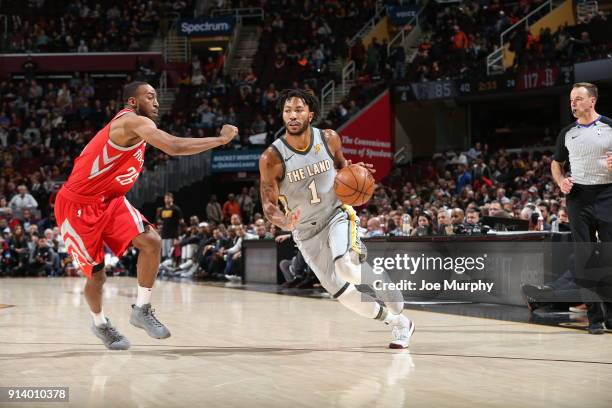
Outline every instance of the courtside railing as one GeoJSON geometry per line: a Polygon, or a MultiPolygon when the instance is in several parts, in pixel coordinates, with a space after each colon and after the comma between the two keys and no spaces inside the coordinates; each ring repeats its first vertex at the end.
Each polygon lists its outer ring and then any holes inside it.
{"type": "Polygon", "coordinates": [[[380,2],[376,2],[376,10],[374,16],[369,20],[364,25],[349,41],[349,45],[352,47],[356,44],[358,40],[366,36],[386,14],[386,6],[380,2]]]}
{"type": "Polygon", "coordinates": [[[191,43],[187,37],[178,35],[178,29],[179,17],[173,19],[170,29],[164,39],[163,50],[164,60],[167,62],[185,62],[190,61],[191,53],[191,43]]]}
{"type": "Polygon", "coordinates": [[[346,95],[350,89],[351,86],[353,86],[356,80],[356,65],[353,59],[344,66],[342,73],[342,95],[346,95]]]}
{"type": "Polygon", "coordinates": [[[228,42],[224,58],[225,64],[224,62],[223,70],[225,74],[229,74],[230,67],[229,65],[232,60],[234,54],[239,41],[242,29],[242,21],[236,23],[236,25],[230,41],[228,42]]]}
{"type": "Polygon", "coordinates": [[[334,107],[336,103],[335,87],[335,83],[332,79],[322,88],[321,93],[320,101],[321,109],[321,119],[323,119],[326,114],[330,110],[334,107]]]}
{"type": "Polygon", "coordinates": [[[166,94],[168,89],[167,86],[167,71],[163,71],[161,75],[160,74],[159,85],[158,87],[160,99],[164,98],[166,94]]]}
{"type": "Polygon", "coordinates": [[[420,23],[421,17],[427,5],[427,1],[423,1],[423,5],[412,19],[400,29],[396,35],[390,40],[387,46],[387,51],[388,55],[391,55],[392,49],[399,44],[405,48],[407,48],[420,37],[422,29],[420,23]]]}

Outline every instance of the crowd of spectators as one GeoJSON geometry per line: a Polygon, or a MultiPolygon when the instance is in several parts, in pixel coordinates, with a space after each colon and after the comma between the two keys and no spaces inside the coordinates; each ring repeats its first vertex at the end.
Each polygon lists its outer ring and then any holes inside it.
{"type": "Polygon", "coordinates": [[[276,238],[278,242],[282,237],[279,229],[271,225],[263,219],[261,213],[255,213],[250,222],[243,222],[241,217],[237,214],[233,214],[230,219],[219,223],[212,221],[201,221],[198,216],[191,216],[188,222],[183,225],[179,236],[173,243],[173,251],[162,263],[160,267],[161,276],[188,277],[217,281],[238,280],[242,279],[242,242],[246,239],[271,240],[276,238]]]}
{"type": "MultiPolygon", "coordinates": [[[[25,79],[0,82],[0,229],[1,273],[26,276],[76,274],[56,226],[53,211],[55,198],[60,186],[72,169],[74,158],[78,156],[86,144],[122,107],[121,92],[123,84],[135,80],[145,80],[156,86],[160,70],[152,61],[138,60],[133,72],[120,79],[94,78],[87,74],[76,73],[63,79],[46,77],[34,59],[29,59],[24,65],[25,79]]],[[[90,1],[52,1],[38,0],[18,4],[14,2],[1,2],[1,13],[7,16],[9,37],[4,45],[11,52],[71,52],[145,50],[141,40],[156,33],[163,15],[168,11],[190,14],[191,1],[176,2],[132,0],[101,3],[90,1]]],[[[167,156],[158,153],[150,155],[147,165],[149,169],[166,160],[167,156]]],[[[111,263],[117,264],[116,257],[111,263]]]]}
{"type": "MultiPolygon", "coordinates": [[[[551,156],[548,152],[508,152],[502,149],[491,153],[486,145],[477,144],[468,151],[457,154],[449,153],[436,155],[431,159],[394,169],[387,179],[378,186],[372,199],[367,205],[358,209],[362,238],[389,235],[408,235],[413,236],[465,234],[482,234],[485,230],[480,222],[483,216],[520,219],[528,222],[529,230],[563,229],[568,223],[565,201],[549,172],[551,156]]],[[[162,216],[164,207],[179,209],[172,202],[158,210],[157,227],[164,238],[167,227],[177,229],[171,240],[171,250],[166,252],[160,270],[161,275],[221,281],[240,281],[242,273],[242,240],[255,239],[285,241],[290,237],[263,218],[257,185],[230,195],[220,203],[214,194],[203,208],[201,217],[194,215],[181,217],[177,224],[166,224],[162,216]]],[[[37,200],[23,184],[9,204],[5,198],[0,199],[0,224],[3,274],[36,276],[45,275],[55,276],[76,274],[57,229],[52,213],[45,217],[37,217],[37,200]]],[[[133,250],[127,257],[120,260],[108,253],[107,266],[116,272],[134,274],[137,255],[133,250]]],[[[298,280],[307,284],[298,287],[310,287],[317,282],[307,270],[298,280]]],[[[294,271],[295,260],[284,269],[294,271]]]]}
{"type": "Polygon", "coordinates": [[[267,15],[261,29],[260,44],[253,63],[254,72],[265,85],[274,81],[277,87],[282,88],[289,86],[296,78],[309,77],[320,80],[323,73],[327,71],[330,63],[337,58],[344,60],[348,55],[348,44],[351,38],[375,13],[377,1],[373,0],[363,0],[350,2],[330,1],[318,1],[297,3],[295,7],[288,7],[282,2],[266,2],[265,8],[267,15]]]}
{"type": "MultiPolygon", "coordinates": [[[[488,228],[481,223],[484,216],[523,220],[530,231],[567,230],[568,222],[565,200],[550,174],[551,153],[543,150],[509,152],[503,149],[490,152],[487,145],[476,143],[468,152],[438,154],[429,160],[423,160],[404,167],[396,167],[384,182],[378,185],[373,197],[367,205],[357,209],[360,221],[360,235],[365,238],[388,235],[420,236],[437,235],[486,234],[488,228]]],[[[201,217],[194,215],[169,228],[179,228],[172,242],[172,250],[162,263],[161,275],[221,281],[240,281],[242,273],[242,241],[246,239],[275,239],[280,243],[290,239],[289,235],[263,219],[257,185],[243,189],[239,195],[229,194],[226,200],[219,202],[213,194],[205,208],[205,214],[201,217]]],[[[281,265],[288,287],[311,287],[317,282],[296,253],[296,258],[288,260],[281,265]]],[[[167,225],[158,218],[158,228],[163,232],[167,225]]]]}
{"type": "Polygon", "coordinates": [[[278,97],[278,91],[274,84],[270,84],[264,93],[257,78],[252,71],[241,80],[235,80],[223,75],[220,61],[210,57],[203,63],[197,58],[193,61],[190,74],[184,73],[179,80],[179,89],[173,108],[173,114],[167,118],[168,129],[178,134],[193,134],[199,136],[208,136],[217,134],[224,123],[232,124],[240,128],[240,138],[236,139],[228,148],[239,148],[251,145],[250,136],[264,134],[263,139],[269,139],[281,127],[276,109],[275,102],[278,97]]]}
{"type": "MultiPolygon", "coordinates": [[[[273,141],[276,134],[283,126],[277,106],[277,101],[282,89],[273,82],[264,86],[252,69],[238,80],[223,75],[220,63],[211,57],[204,63],[197,58],[192,62],[191,75],[183,74],[179,81],[179,89],[171,114],[162,121],[162,126],[179,135],[209,136],[218,134],[222,125],[226,123],[237,126],[240,130],[239,137],[224,148],[231,149],[268,145],[273,141]]],[[[307,77],[300,79],[296,78],[288,87],[306,89],[315,94],[319,94],[316,84],[307,77]]]]}
{"type": "MultiPolygon", "coordinates": [[[[325,121],[326,126],[337,127],[361,109],[392,81],[422,82],[439,80],[484,78],[487,74],[486,58],[499,44],[500,34],[542,4],[542,0],[524,0],[517,2],[502,2],[495,0],[484,2],[470,1],[453,4],[441,4],[429,1],[420,20],[424,34],[412,61],[408,61],[404,48],[398,44],[388,51],[386,42],[381,42],[375,38],[366,48],[362,41],[357,41],[349,50],[349,59],[356,62],[357,82],[350,92],[329,114],[325,121]]],[[[608,15],[602,10],[581,20],[574,26],[565,26],[553,33],[548,28],[540,30],[539,35],[532,35],[528,30],[516,29],[508,38],[510,51],[515,53],[514,64],[506,70],[510,74],[556,66],[570,65],[578,62],[609,58],[612,54],[612,44],[609,40],[612,30],[608,15]]],[[[541,14],[545,15],[549,9],[543,8],[541,14]]]]}
{"type": "MultiPolygon", "coordinates": [[[[222,58],[193,59],[190,71],[179,78],[179,93],[172,113],[162,119],[161,127],[177,135],[201,137],[216,133],[224,122],[239,126],[241,138],[227,148],[242,148],[256,143],[269,144],[280,127],[276,103],[281,87],[303,87],[317,93],[333,56],[346,54],[358,62],[360,79],[345,101],[332,110],[321,127],[337,127],[373,98],[386,84],[384,80],[398,77],[397,49],[387,56],[385,44],[374,40],[367,49],[349,48],[347,40],[359,24],[346,25],[347,16],[362,21],[372,14],[374,2],[306,2],[295,8],[281,8],[281,2],[266,3],[268,17],[262,26],[262,44],[252,70],[238,79],[223,77],[222,58]],[[296,23],[307,19],[309,24],[296,23]]],[[[33,79],[0,83],[0,244],[3,274],[55,275],[75,273],[55,225],[53,205],[59,184],[71,171],[73,160],[95,133],[121,108],[120,90],[123,83],[107,82],[76,73],[67,81],[33,79]]],[[[377,189],[371,202],[359,211],[363,236],[481,233],[480,217],[489,216],[524,219],[532,230],[557,228],[568,220],[563,199],[549,172],[551,156],[545,152],[511,153],[476,144],[469,152],[454,154],[447,153],[394,170],[377,189]]],[[[204,219],[193,216],[181,223],[162,267],[163,273],[179,276],[199,276],[211,279],[232,279],[240,274],[240,252],[242,239],[288,239],[284,233],[263,220],[257,185],[224,198],[221,204],[214,195],[206,205],[204,219]]],[[[493,2],[487,7],[471,2],[437,7],[427,20],[436,30],[431,43],[424,41],[414,62],[405,71],[409,78],[416,72],[416,80],[429,80],[471,72],[460,68],[480,59],[488,52],[489,40],[538,4],[524,0],[512,7],[493,2]],[[457,72],[447,71],[450,59],[467,63],[453,65],[457,72]],[[438,68],[447,74],[431,76],[438,68]]],[[[545,31],[521,52],[520,40],[513,39],[518,61],[529,61],[529,51],[576,59],[593,57],[589,30],[606,22],[606,16],[598,13],[580,26],[560,30],[551,37],[556,45],[566,35],[567,46],[552,50],[545,31]],[[571,32],[587,33],[580,42],[571,40],[571,32]]],[[[151,80],[156,68],[140,60],[134,75],[126,78],[151,80]]],[[[97,7],[82,0],[65,13],[88,17],[97,7]]],[[[114,269],[134,273],[134,251],[126,261],[108,260],[114,269]]],[[[156,149],[147,153],[147,169],[170,158],[156,149]]],[[[125,4],[145,4],[129,10],[145,14],[154,2],[134,1],[125,4]]],[[[260,1],[233,2],[232,6],[262,6],[260,1]]],[[[24,14],[18,20],[31,22],[35,14],[24,14]]],[[[158,229],[166,230],[160,217],[158,229]]],[[[34,4],[49,5],[43,0],[34,4]]]]}
{"type": "MultiPolygon", "coordinates": [[[[65,250],[59,241],[53,211],[55,198],[61,184],[66,180],[72,169],[74,159],[78,156],[87,143],[122,107],[121,92],[123,81],[150,79],[150,64],[140,60],[133,76],[128,74],[124,80],[95,80],[86,74],[74,73],[70,79],[30,79],[0,82],[0,227],[3,271],[12,270],[19,274],[66,273],[65,250]],[[51,248],[52,263],[44,268],[30,269],[31,264],[37,259],[34,253],[39,239],[51,248]],[[22,232],[16,252],[12,248],[16,225],[22,225],[22,232]]],[[[153,154],[147,164],[148,169],[166,159],[162,156],[153,154]]]]}
{"type": "MultiPolygon", "coordinates": [[[[469,78],[482,78],[487,74],[486,57],[498,47],[501,33],[543,4],[543,0],[523,0],[516,2],[504,2],[493,0],[485,3],[470,0],[456,4],[440,4],[431,1],[425,9],[421,23],[426,34],[420,44],[416,55],[410,63],[406,63],[406,55],[400,47],[394,47],[388,60],[381,60],[379,65],[388,69],[387,75],[395,79],[407,79],[411,81],[432,81],[444,79],[469,78]]],[[[551,66],[551,64],[561,65],[599,58],[605,58],[610,54],[609,29],[606,25],[608,18],[604,12],[600,12],[574,26],[562,27],[554,33],[548,28],[542,28],[537,35],[532,35],[528,29],[519,28],[514,30],[505,38],[509,43],[509,50],[515,53],[514,64],[508,68],[508,72],[518,72],[551,66]]],[[[543,16],[550,11],[546,7],[537,12],[543,16]]]]}
{"type": "Polygon", "coordinates": [[[170,1],[162,0],[115,0],[100,2],[89,0],[70,1],[66,0],[37,0],[26,2],[2,2],[0,13],[7,16],[6,24],[9,35],[5,44],[1,44],[4,52],[26,52],[30,53],[47,52],[109,52],[146,51],[152,39],[161,30],[165,32],[168,28],[168,17],[174,17],[176,13],[186,16],[192,16],[193,0],[170,1]]]}
{"type": "Polygon", "coordinates": [[[240,280],[242,273],[242,240],[247,239],[271,240],[278,236],[280,232],[277,228],[265,221],[261,214],[261,206],[258,189],[244,187],[239,195],[230,193],[223,204],[219,203],[215,194],[211,196],[205,207],[205,215],[202,220],[196,215],[191,215],[186,222],[179,206],[174,203],[174,196],[166,192],[164,205],[157,210],[157,226],[162,238],[162,263],[160,267],[161,275],[199,278],[213,280],[240,280]]]}
{"type": "Polygon", "coordinates": [[[266,17],[261,27],[259,48],[254,58],[253,69],[264,86],[274,81],[278,88],[288,87],[296,78],[325,72],[332,61],[338,58],[344,59],[348,57],[350,40],[375,13],[378,1],[374,0],[332,1],[317,1],[295,2],[289,7],[281,1],[243,0],[224,1],[224,7],[242,8],[247,7],[260,7],[264,9],[266,17]]]}
{"type": "Polygon", "coordinates": [[[189,73],[184,73],[179,80],[180,90],[173,110],[175,114],[170,126],[183,132],[189,129],[198,134],[207,135],[217,133],[222,123],[229,123],[239,126],[241,139],[236,141],[230,148],[250,146],[254,143],[269,144],[281,126],[276,106],[280,90],[291,87],[308,89],[317,94],[334,75],[330,70],[330,62],[337,58],[348,58],[348,41],[374,13],[377,1],[369,0],[346,2],[303,2],[287,8],[283,2],[265,2],[255,0],[226,2],[222,6],[235,8],[262,7],[265,11],[265,19],[260,27],[259,48],[254,57],[252,68],[237,78],[223,76],[223,59],[210,56],[203,60],[195,58],[189,73]],[[197,107],[194,111],[187,107],[197,107]],[[254,141],[250,136],[258,136],[254,141]]]}
{"type": "MultiPolygon", "coordinates": [[[[0,221],[3,273],[39,275],[75,274],[58,234],[52,210],[58,181],[64,179],[70,171],[73,159],[93,135],[120,107],[115,93],[103,101],[97,97],[104,87],[93,86],[90,78],[76,74],[72,80],[58,86],[50,82],[40,85],[35,79],[19,84],[1,83],[0,140],[2,147],[0,189],[0,221]]],[[[407,234],[411,235],[472,233],[482,216],[511,217],[529,220],[531,229],[547,229],[566,220],[563,199],[549,172],[551,156],[544,153],[508,153],[503,150],[489,151],[488,147],[477,144],[467,152],[456,155],[442,154],[404,168],[396,168],[377,190],[369,205],[358,210],[365,237],[387,234],[407,234]]],[[[211,279],[233,279],[240,274],[241,240],[256,237],[262,239],[283,236],[282,232],[262,219],[257,185],[230,196],[221,204],[214,195],[206,205],[204,218],[190,217],[172,242],[172,249],[161,272],[181,276],[198,276],[211,279]]],[[[109,262],[115,269],[134,272],[133,254],[127,261],[119,262],[111,257],[109,262]]],[[[158,226],[163,233],[163,223],[158,226]]]]}
{"type": "Polygon", "coordinates": [[[609,58],[612,53],[612,45],[609,40],[612,29],[606,13],[602,11],[573,26],[562,27],[553,34],[550,29],[541,29],[539,35],[535,36],[525,30],[518,30],[511,39],[510,49],[515,52],[516,56],[512,70],[517,71],[524,69],[533,69],[533,67],[570,65],[579,62],[609,58]]]}
{"type": "Polygon", "coordinates": [[[567,224],[565,200],[550,173],[551,153],[544,151],[519,151],[510,153],[503,149],[494,152],[477,142],[468,152],[457,154],[438,154],[429,160],[394,169],[386,182],[378,187],[369,205],[361,211],[361,222],[368,230],[365,236],[374,236],[379,233],[395,235],[441,235],[482,233],[486,230],[480,223],[483,216],[520,219],[528,222],[528,229],[533,231],[565,228],[560,224],[567,224]]]}
{"type": "MultiPolygon", "coordinates": [[[[56,275],[75,273],[58,235],[52,209],[59,182],[69,175],[73,161],[87,141],[121,108],[117,84],[94,83],[88,76],[76,73],[71,80],[62,83],[30,81],[0,83],[0,165],[0,223],[3,273],[56,275]],[[42,256],[35,251],[49,247],[42,256]]],[[[358,209],[364,237],[385,234],[408,234],[412,235],[470,233],[483,215],[528,219],[531,229],[551,228],[556,219],[561,224],[566,218],[563,199],[549,172],[550,155],[543,153],[508,153],[503,150],[489,151],[488,147],[477,145],[465,153],[437,155],[431,159],[395,169],[377,190],[369,206],[358,209]]],[[[265,239],[282,236],[281,232],[262,219],[258,189],[255,185],[218,202],[214,195],[203,209],[204,219],[190,217],[172,242],[173,261],[164,263],[165,272],[175,275],[208,277],[213,280],[240,275],[238,258],[241,240],[255,236],[265,239]]],[[[201,136],[206,129],[183,126],[186,133],[180,133],[180,122],[167,119],[168,129],[179,134],[201,136]]],[[[133,254],[124,263],[112,258],[108,261],[115,269],[134,272],[133,254]]],[[[279,127],[264,124],[261,115],[251,126],[258,131],[271,132],[279,127]]],[[[166,159],[164,154],[151,151],[147,156],[147,166],[166,159]]],[[[209,88],[199,88],[214,92],[224,82],[217,78],[209,88]]],[[[214,68],[209,71],[212,79],[219,72],[214,68]]],[[[268,119],[278,117],[271,109],[268,119]]],[[[221,95],[213,94],[213,101],[221,95]]],[[[198,110],[205,114],[209,109],[198,110]]],[[[223,121],[233,122],[224,116],[223,121]]]]}
{"type": "MultiPolygon", "coordinates": [[[[65,180],[72,166],[72,159],[77,156],[85,145],[114,115],[122,107],[121,92],[123,81],[94,81],[88,74],[81,74],[76,72],[67,80],[45,80],[5,81],[0,84],[0,159],[2,163],[1,174],[10,181],[22,179],[28,175],[39,177],[42,184],[47,180],[65,180]]],[[[149,79],[138,69],[135,76],[126,75],[124,81],[129,82],[136,79],[149,79]]],[[[5,195],[15,191],[4,191],[5,195]]]]}
{"type": "MultiPolygon", "coordinates": [[[[32,216],[26,216],[18,221],[14,217],[9,224],[6,217],[0,217],[0,253],[2,257],[0,263],[0,276],[77,276],[76,271],[67,254],[65,245],[59,233],[59,228],[55,226],[51,228],[45,228],[48,220],[43,220],[38,223],[31,221],[32,216]]],[[[0,198],[0,205],[3,200],[0,198]]]]}

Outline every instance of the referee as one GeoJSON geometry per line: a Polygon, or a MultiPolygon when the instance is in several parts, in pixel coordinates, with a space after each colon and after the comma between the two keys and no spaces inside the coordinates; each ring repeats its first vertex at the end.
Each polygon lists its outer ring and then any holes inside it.
{"type": "MultiPolygon", "coordinates": [[[[612,243],[612,119],[597,114],[595,110],[598,94],[597,86],[589,83],[575,83],[570,94],[570,102],[572,113],[577,121],[562,129],[558,137],[554,156],[551,166],[552,175],[562,192],[567,195],[567,205],[572,236],[575,243],[576,265],[576,276],[578,284],[585,289],[584,293],[592,295],[584,299],[588,308],[587,314],[589,322],[588,332],[592,334],[604,334],[604,322],[608,329],[612,329],[612,303],[608,303],[606,284],[612,283],[609,271],[599,275],[595,273],[606,269],[587,269],[586,266],[597,238],[603,243],[612,243]],[[570,162],[571,176],[566,178],[563,169],[566,161],[570,162]]],[[[611,244],[607,244],[601,254],[610,256],[611,244]]]]}

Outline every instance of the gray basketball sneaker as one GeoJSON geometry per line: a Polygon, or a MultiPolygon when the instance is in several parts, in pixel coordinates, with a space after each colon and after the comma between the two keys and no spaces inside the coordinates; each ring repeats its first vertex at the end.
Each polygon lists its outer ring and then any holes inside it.
{"type": "Polygon", "coordinates": [[[154,315],[154,309],[151,308],[151,304],[149,303],[139,307],[132,304],[132,311],[130,319],[130,323],[136,327],[144,329],[150,337],[158,339],[164,339],[170,337],[170,332],[154,315]]]}
{"type": "Polygon", "coordinates": [[[99,326],[92,324],[92,331],[94,335],[99,338],[108,349],[113,350],[126,350],[130,348],[130,343],[127,338],[118,332],[116,328],[113,327],[109,319],[107,317],[107,323],[99,326]]]}

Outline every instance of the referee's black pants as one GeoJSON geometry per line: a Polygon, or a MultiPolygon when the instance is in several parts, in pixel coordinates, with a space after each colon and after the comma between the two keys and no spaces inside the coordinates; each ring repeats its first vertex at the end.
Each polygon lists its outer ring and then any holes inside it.
{"type": "Polygon", "coordinates": [[[575,184],[567,197],[567,207],[572,236],[575,245],[576,265],[576,280],[579,286],[584,289],[583,298],[588,308],[587,314],[590,323],[601,323],[607,320],[612,322],[612,262],[612,184],[594,185],[581,185],[575,184]],[[587,267],[587,263],[594,254],[597,247],[599,261],[596,267],[587,267]],[[598,237],[602,244],[598,247],[595,243],[598,237]]]}

